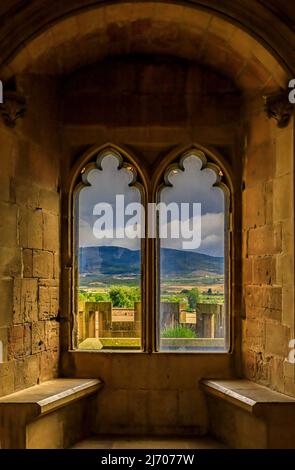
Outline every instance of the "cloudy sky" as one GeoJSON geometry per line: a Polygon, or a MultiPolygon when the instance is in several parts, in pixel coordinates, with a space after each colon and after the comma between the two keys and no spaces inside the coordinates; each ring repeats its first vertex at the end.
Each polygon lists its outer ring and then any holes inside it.
{"type": "MultiPolygon", "coordinates": [[[[114,238],[111,229],[116,216],[115,203],[117,194],[124,195],[126,205],[132,203],[140,203],[140,194],[136,188],[130,188],[128,185],[132,178],[131,173],[124,169],[117,170],[118,160],[114,157],[106,157],[102,163],[103,171],[97,170],[90,171],[88,179],[91,185],[82,189],[79,196],[79,215],[80,225],[79,242],[80,246],[119,246],[131,249],[139,249],[140,243],[139,238],[114,238]],[[97,204],[101,202],[109,204],[113,209],[113,216],[108,217],[105,212],[99,212],[97,204]],[[102,232],[110,238],[97,238],[102,232]]],[[[192,229],[193,216],[192,203],[201,203],[201,244],[195,251],[213,256],[223,256],[224,232],[224,222],[223,218],[224,204],[224,196],[222,190],[213,187],[216,177],[212,170],[206,169],[201,171],[201,161],[195,157],[187,157],[184,163],[185,171],[178,170],[176,174],[171,173],[169,178],[174,187],[163,188],[161,195],[161,202],[170,203],[190,203],[189,223],[192,229]]],[[[170,229],[177,221],[168,213],[167,227],[168,233],[168,238],[161,241],[161,246],[176,249],[183,249],[183,241],[188,241],[181,237],[177,239],[169,237],[170,229]]],[[[134,233],[135,229],[141,232],[139,223],[135,226],[130,223],[129,233],[134,233]]],[[[122,228],[123,224],[122,213],[116,215],[120,218],[117,228],[122,228]]],[[[125,222],[130,221],[131,215],[125,215],[125,222]]]]}

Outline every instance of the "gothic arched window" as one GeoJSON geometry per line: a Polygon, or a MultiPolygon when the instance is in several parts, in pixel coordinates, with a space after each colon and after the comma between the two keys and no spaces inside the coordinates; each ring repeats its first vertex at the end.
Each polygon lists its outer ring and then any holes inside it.
{"type": "Polygon", "coordinates": [[[229,242],[229,192],[227,187],[222,181],[223,173],[217,165],[208,161],[204,153],[196,149],[184,154],[175,162],[166,168],[158,193],[158,252],[157,339],[157,350],[162,351],[227,351],[229,346],[229,317],[228,312],[229,300],[228,296],[229,274],[228,252],[229,242]]]}
{"type": "Polygon", "coordinates": [[[92,152],[79,173],[73,193],[73,245],[74,249],[73,292],[74,319],[73,336],[74,347],[83,350],[133,350],[155,352],[227,352],[230,346],[230,216],[230,191],[221,167],[203,151],[195,149],[186,152],[162,165],[148,184],[146,176],[131,157],[124,152],[112,147],[92,152]]]}
{"type": "Polygon", "coordinates": [[[143,187],[138,179],[135,167],[116,150],[111,148],[103,151],[81,171],[80,182],[75,190],[74,199],[75,226],[74,232],[76,256],[75,269],[75,305],[74,340],[75,346],[82,350],[142,349],[143,312],[142,291],[143,278],[142,273],[142,238],[141,233],[144,228],[144,214],[142,210],[143,194],[143,187]]]}

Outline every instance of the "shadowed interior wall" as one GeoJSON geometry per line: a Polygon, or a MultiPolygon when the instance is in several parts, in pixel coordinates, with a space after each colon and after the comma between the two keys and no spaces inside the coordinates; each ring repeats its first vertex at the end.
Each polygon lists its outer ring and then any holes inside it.
{"type": "Polygon", "coordinates": [[[1,172],[0,191],[0,338],[3,344],[3,363],[0,363],[0,395],[4,395],[56,376],[58,371],[59,325],[56,320],[59,309],[60,246],[59,227],[60,214],[59,179],[59,143],[57,90],[55,81],[51,78],[32,76],[18,77],[18,86],[27,99],[28,109],[25,119],[18,121],[15,128],[10,129],[0,122],[1,157],[0,164],[1,172]]]}

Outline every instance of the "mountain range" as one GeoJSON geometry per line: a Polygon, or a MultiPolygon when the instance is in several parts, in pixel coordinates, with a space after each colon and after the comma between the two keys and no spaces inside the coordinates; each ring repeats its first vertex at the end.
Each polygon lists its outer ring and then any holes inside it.
{"type": "MultiPolygon", "coordinates": [[[[79,270],[81,275],[94,275],[96,274],[108,276],[117,275],[138,275],[140,272],[140,251],[132,250],[126,248],[113,246],[102,246],[100,247],[92,246],[80,248],[79,259],[79,270]]],[[[223,274],[224,270],[224,259],[220,257],[215,257],[186,250],[178,250],[166,248],[162,248],[160,253],[161,271],[161,276],[189,276],[195,273],[223,274]]]]}

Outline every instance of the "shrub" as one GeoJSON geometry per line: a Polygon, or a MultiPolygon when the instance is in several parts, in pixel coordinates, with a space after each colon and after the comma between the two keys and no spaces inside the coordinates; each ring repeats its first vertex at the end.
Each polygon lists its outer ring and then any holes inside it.
{"type": "Polygon", "coordinates": [[[188,294],[188,300],[189,308],[193,309],[195,310],[199,301],[199,295],[200,297],[199,290],[196,288],[194,288],[190,290],[188,294]]]}
{"type": "Polygon", "coordinates": [[[175,327],[167,328],[163,330],[162,329],[161,336],[163,338],[195,338],[197,337],[195,332],[190,328],[186,326],[177,326],[175,327]]]}
{"type": "Polygon", "coordinates": [[[137,287],[115,286],[110,289],[109,294],[111,300],[114,307],[133,308],[134,306],[134,302],[141,300],[140,289],[137,287]]]}

